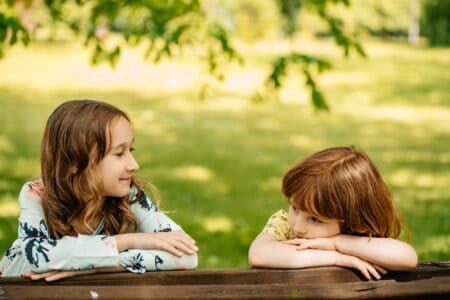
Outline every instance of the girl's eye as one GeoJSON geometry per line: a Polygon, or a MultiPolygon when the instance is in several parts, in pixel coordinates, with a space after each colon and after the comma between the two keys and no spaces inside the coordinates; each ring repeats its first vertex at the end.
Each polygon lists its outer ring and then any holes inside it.
{"type": "Polygon", "coordinates": [[[291,203],[291,206],[294,212],[298,211],[297,210],[297,208],[293,205],[291,203]]]}
{"type": "Polygon", "coordinates": [[[316,223],[322,223],[322,221],[316,217],[312,216],[313,217],[310,217],[311,222],[316,223]]]}

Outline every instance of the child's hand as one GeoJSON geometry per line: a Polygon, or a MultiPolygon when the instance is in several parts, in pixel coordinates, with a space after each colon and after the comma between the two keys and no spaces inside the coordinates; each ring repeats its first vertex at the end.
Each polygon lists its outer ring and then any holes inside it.
{"type": "Polygon", "coordinates": [[[40,273],[33,272],[31,271],[25,272],[22,276],[29,279],[34,280],[39,280],[43,279],[48,282],[59,280],[64,278],[76,276],[81,275],[97,273],[95,269],[88,269],[90,270],[68,271],[62,271],[56,270],[40,273]]]}
{"type": "Polygon", "coordinates": [[[324,250],[335,251],[336,249],[335,245],[334,240],[333,238],[319,238],[311,239],[299,238],[295,238],[295,239],[284,241],[284,243],[296,246],[296,250],[313,249],[324,250]]]}
{"type": "Polygon", "coordinates": [[[43,279],[48,282],[59,280],[64,278],[96,273],[105,273],[122,272],[126,270],[122,267],[106,267],[102,268],[98,268],[83,270],[70,271],[60,270],[54,270],[46,272],[41,273],[37,273],[32,271],[25,272],[22,276],[29,279],[34,280],[38,280],[43,279]]]}
{"type": "Polygon", "coordinates": [[[379,280],[381,277],[379,273],[386,274],[387,270],[377,265],[372,264],[357,257],[343,254],[339,252],[336,252],[337,257],[336,262],[337,266],[353,268],[358,270],[362,273],[365,278],[369,280],[373,277],[374,279],[379,280]]]}
{"type": "Polygon", "coordinates": [[[136,233],[137,239],[134,244],[136,249],[148,249],[146,250],[156,249],[163,250],[171,253],[176,256],[191,255],[198,251],[198,248],[195,244],[195,242],[189,235],[182,231],[174,231],[172,232],[142,233],[136,233]]]}

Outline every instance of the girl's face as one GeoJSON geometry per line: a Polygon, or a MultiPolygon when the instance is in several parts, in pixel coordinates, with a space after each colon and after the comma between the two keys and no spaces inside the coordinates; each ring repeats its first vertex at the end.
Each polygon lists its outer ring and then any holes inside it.
{"type": "Polygon", "coordinates": [[[296,208],[294,204],[291,204],[289,209],[288,220],[289,225],[291,229],[294,233],[296,238],[305,238],[309,239],[314,238],[322,238],[331,237],[341,233],[339,221],[336,219],[326,219],[319,216],[315,216],[308,213],[300,210],[296,208]]]}
{"type": "Polygon", "coordinates": [[[109,151],[96,167],[97,174],[102,180],[104,191],[104,196],[119,197],[125,197],[129,192],[131,183],[131,179],[134,172],[139,169],[138,164],[132,154],[133,149],[134,135],[130,123],[125,118],[122,117],[112,122],[110,126],[110,132],[111,138],[109,151]]]}

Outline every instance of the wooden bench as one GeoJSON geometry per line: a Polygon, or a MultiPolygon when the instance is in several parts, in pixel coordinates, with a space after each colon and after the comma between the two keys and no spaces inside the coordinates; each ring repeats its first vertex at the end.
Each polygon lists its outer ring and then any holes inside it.
{"type": "Polygon", "coordinates": [[[260,269],[231,269],[207,270],[151,272],[139,275],[128,273],[98,274],[74,277],[51,283],[40,281],[31,281],[18,277],[0,278],[0,300],[7,299],[169,299],[180,298],[203,299],[207,298],[262,299],[286,298],[307,299],[380,298],[391,298],[450,299],[450,261],[420,263],[416,269],[406,272],[390,272],[378,281],[366,281],[354,270],[336,267],[311,268],[298,270],[260,269]]]}

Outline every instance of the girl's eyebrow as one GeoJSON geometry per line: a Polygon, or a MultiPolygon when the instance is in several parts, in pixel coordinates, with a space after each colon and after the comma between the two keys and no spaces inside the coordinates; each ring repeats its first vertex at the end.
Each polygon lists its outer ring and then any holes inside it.
{"type": "MultiPolygon", "coordinates": [[[[127,147],[129,144],[128,142],[125,142],[121,143],[117,145],[112,146],[111,149],[114,149],[122,147],[123,149],[123,147],[127,147]]],[[[135,139],[134,136],[131,142],[131,146],[134,143],[135,139]]]]}

